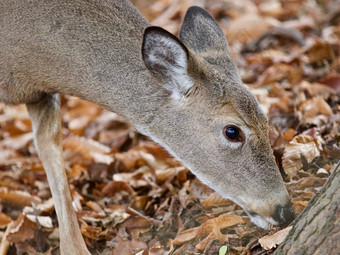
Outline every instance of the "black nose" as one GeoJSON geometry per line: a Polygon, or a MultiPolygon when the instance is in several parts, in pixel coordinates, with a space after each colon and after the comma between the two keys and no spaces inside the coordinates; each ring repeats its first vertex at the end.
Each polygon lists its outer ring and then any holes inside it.
{"type": "Polygon", "coordinates": [[[286,226],[293,221],[295,217],[294,212],[294,210],[291,203],[289,203],[284,206],[277,206],[275,209],[274,216],[273,214],[273,219],[283,226],[286,226]]]}

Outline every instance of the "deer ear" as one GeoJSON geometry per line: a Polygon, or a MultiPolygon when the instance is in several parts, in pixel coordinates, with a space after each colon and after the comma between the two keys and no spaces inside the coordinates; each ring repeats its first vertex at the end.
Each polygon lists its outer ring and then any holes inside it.
{"type": "Polygon", "coordinates": [[[164,82],[166,88],[172,92],[173,97],[178,98],[182,98],[185,93],[193,86],[193,84],[187,72],[189,52],[182,42],[173,35],[160,27],[148,27],[144,33],[142,48],[142,57],[147,68],[159,79],[164,82]]]}
{"type": "Polygon", "coordinates": [[[189,8],[185,16],[182,27],[180,31],[180,40],[187,46],[192,50],[197,53],[205,52],[211,49],[224,52],[228,51],[228,44],[225,37],[223,32],[219,26],[214,18],[205,10],[196,6],[194,6],[189,8]]]}

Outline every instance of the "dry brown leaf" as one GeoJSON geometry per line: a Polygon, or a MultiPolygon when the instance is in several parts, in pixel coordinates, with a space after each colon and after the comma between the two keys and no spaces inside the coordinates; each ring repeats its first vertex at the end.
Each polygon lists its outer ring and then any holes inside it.
{"type": "Polygon", "coordinates": [[[320,82],[321,83],[328,85],[328,88],[332,88],[333,89],[338,93],[340,93],[340,74],[330,74],[330,75],[323,78],[320,82]]]}
{"type": "Polygon", "coordinates": [[[98,213],[98,215],[103,216],[105,216],[105,212],[104,211],[99,204],[93,201],[88,201],[87,203],[86,201],[86,206],[90,208],[98,213]]]}
{"type": "Polygon", "coordinates": [[[34,133],[30,132],[28,133],[27,133],[11,137],[8,137],[1,142],[6,148],[9,148],[15,150],[20,150],[26,146],[27,146],[27,144],[33,140],[33,134],[34,133]]]}
{"type": "Polygon", "coordinates": [[[307,177],[296,181],[290,182],[286,184],[287,188],[293,190],[305,190],[313,188],[319,188],[324,185],[324,184],[327,179],[328,178],[320,178],[316,177],[312,176],[314,177],[307,177]]]}
{"type": "Polygon", "coordinates": [[[317,126],[320,126],[328,121],[331,116],[332,116],[333,112],[331,108],[327,103],[321,96],[317,96],[302,103],[298,108],[303,114],[304,121],[308,124],[313,124],[317,126]]]}
{"type": "Polygon", "coordinates": [[[259,242],[264,249],[269,250],[275,248],[280,244],[282,243],[285,238],[288,234],[288,233],[292,228],[292,226],[291,226],[289,227],[288,227],[279,231],[272,235],[267,235],[259,239],[259,242]]]}
{"type": "Polygon", "coordinates": [[[76,191],[71,189],[72,199],[72,203],[73,207],[76,212],[81,212],[82,210],[82,202],[84,199],[82,195],[76,191]]]}
{"type": "Polygon", "coordinates": [[[265,67],[267,65],[271,65],[275,63],[282,62],[287,62],[287,59],[289,59],[289,55],[279,50],[271,49],[267,49],[257,53],[256,53],[252,55],[246,56],[247,63],[250,65],[255,64],[260,65],[265,67]]]}
{"type": "Polygon", "coordinates": [[[155,246],[154,246],[148,249],[147,253],[144,253],[145,251],[141,254],[144,255],[163,255],[167,254],[163,246],[159,245],[155,246]]]}
{"type": "Polygon", "coordinates": [[[7,240],[12,243],[21,242],[26,241],[24,240],[32,239],[34,236],[35,231],[37,227],[36,223],[33,222],[23,215],[20,215],[15,222],[13,227],[8,235],[7,240]]]}
{"type": "Polygon", "coordinates": [[[146,243],[142,241],[139,241],[135,239],[130,240],[128,239],[122,238],[122,237],[118,235],[118,236],[114,238],[114,242],[112,244],[113,249],[112,249],[110,254],[114,255],[131,254],[135,254],[140,251],[146,249],[146,243]]]}
{"type": "Polygon", "coordinates": [[[197,235],[200,229],[200,227],[195,227],[197,228],[191,228],[183,231],[176,235],[176,237],[172,242],[173,245],[179,245],[189,241],[195,238],[196,238],[197,235]]]}
{"type": "Polygon", "coordinates": [[[299,135],[294,137],[285,148],[282,160],[283,169],[290,179],[297,176],[298,172],[301,168],[303,164],[302,165],[301,156],[302,156],[306,159],[309,164],[312,160],[320,155],[320,144],[316,139],[311,136],[305,135],[299,135]]]}
{"type": "Polygon", "coordinates": [[[28,206],[32,204],[32,203],[37,204],[41,203],[41,199],[39,197],[31,195],[31,194],[25,191],[15,190],[10,190],[6,187],[0,187],[0,199],[7,202],[7,203],[22,206],[28,206]]]}
{"type": "Polygon", "coordinates": [[[129,194],[134,194],[135,192],[133,188],[126,182],[118,181],[111,181],[102,189],[102,193],[107,196],[113,196],[117,193],[122,192],[126,192],[129,194]]]}
{"type": "Polygon", "coordinates": [[[14,119],[29,119],[29,116],[25,105],[23,104],[19,105],[15,105],[17,106],[12,105],[12,106],[3,105],[2,113],[0,116],[0,122],[10,121],[14,119]]]}
{"type": "Polygon", "coordinates": [[[131,205],[131,207],[137,210],[144,211],[146,211],[148,208],[150,204],[151,203],[147,203],[150,201],[150,197],[145,195],[146,196],[136,196],[133,201],[131,205]]]}
{"type": "Polygon", "coordinates": [[[78,164],[74,164],[70,172],[67,175],[68,178],[71,179],[76,180],[78,181],[83,179],[87,177],[88,177],[88,172],[86,168],[82,165],[78,164]]]}
{"type": "Polygon", "coordinates": [[[311,39],[306,47],[305,46],[304,54],[306,54],[309,59],[309,62],[314,63],[320,63],[326,59],[329,59],[334,58],[334,53],[331,46],[324,41],[320,39],[316,39],[314,37],[312,41],[311,39]]]}
{"type": "Polygon", "coordinates": [[[0,254],[3,255],[7,254],[8,252],[9,246],[10,248],[10,243],[7,239],[8,236],[13,227],[14,227],[15,223],[14,221],[11,221],[7,226],[6,230],[1,239],[0,248],[0,254]]]}
{"type": "Polygon", "coordinates": [[[80,230],[81,228],[81,233],[87,238],[94,240],[96,240],[96,241],[100,239],[101,227],[96,227],[89,225],[84,221],[83,222],[82,220],[80,230]]]}
{"type": "Polygon", "coordinates": [[[308,94],[309,96],[313,97],[320,96],[325,99],[327,100],[331,94],[336,94],[336,91],[330,87],[323,84],[314,82],[315,83],[310,83],[306,81],[302,81],[299,87],[300,90],[305,90],[308,94]]]}
{"type": "MultiPolygon", "coordinates": [[[[177,245],[182,244],[196,238],[197,239],[202,239],[206,238],[209,234],[213,232],[214,228],[214,227],[218,226],[219,231],[224,229],[230,227],[240,224],[245,223],[245,222],[241,216],[233,215],[227,215],[223,214],[216,218],[215,218],[208,220],[198,227],[185,230],[179,233],[173,241],[172,243],[173,245],[177,245]]],[[[215,233],[214,236],[216,236],[215,233]]]]}
{"type": "Polygon", "coordinates": [[[123,153],[116,153],[115,156],[117,167],[120,169],[124,172],[132,172],[136,169],[142,166],[146,166],[146,162],[142,159],[140,154],[139,151],[132,149],[128,151],[123,153]]]}
{"type": "Polygon", "coordinates": [[[163,170],[169,168],[169,166],[164,162],[155,158],[152,154],[147,153],[143,151],[140,151],[140,155],[141,157],[147,164],[149,166],[155,170],[163,170]]]}
{"type": "Polygon", "coordinates": [[[2,229],[6,227],[11,221],[12,223],[12,221],[11,217],[10,217],[3,213],[0,213],[0,228],[2,229]]]}
{"type": "Polygon", "coordinates": [[[216,236],[214,232],[211,232],[210,234],[201,241],[195,246],[195,250],[196,252],[203,251],[206,247],[211,241],[216,239],[216,236]]]}
{"type": "Polygon", "coordinates": [[[273,1],[265,1],[263,2],[258,6],[260,13],[266,15],[274,17],[279,17],[283,15],[284,11],[284,10],[280,1],[275,0],[273,1]]]}
{"type": "Polygon", "coordinates": [[[97,163],[100,163],[109,164],[113,162],[113,160],[112,156],[108,155],[111,151],[112,150],[108,147],[98,142],[91,139],[88,139],[84,137],[74,136],[69,136],[63,140],[64,149],[67,150],[67,149],[73,151],[80,153],[85,159],[89,159],[93,160],[97,163]]]}
{"type": "Polygon", "coordinates": [[[202,182],[197,179],[195,179],[191,182],[190,189],[190,193],[200,200],[201,202],[205,200],[204,199],[208,198],[214,191],[206,185],[202,183],[202,182]]]}
{"type": "Polygon", "coordinates": [[[291,141],[296,133],[297,133],[295,130],[290,128],[291,129],[289,129],[284,133],[283,138],[288,141],[291,141]]]}
{"type": "Polygon", "coordinates": [[[284,63],[278,63],[271,66],[267,69],[264,72],[259,78],[256,84],[256,86],[262,86],[275,83],[275,82],[279,82],[281,80],[286,79],[290,82],[288,83],[293,85],[298,83],[301,79],[301,72],[302,72],[300,68],[293,67],[292,65],[284,63]]]}
{"type": "Polygon", "coordinates": [[[151,154],[156,158],[164,162],[168,165],[174,167],[178,167],[183,165],[172,156],[162,147],[158,144],[153,142],[146,142],[148,143],[143,143],[142,146],[136,146],[136,149],[146,151],[146,152],[151,154]]]}
{"type": "Polygon", "coordinates": [[[202,206],[207,209],[214,208],[212,207],[229,206],[235,204],[230,200],[223,197],[216,192],[212,192],[203,202],[202,200],[202,206]]]}
{"type": "Polygon", "coordinates": [[[325,169],[323,168],[319,168],[317,171],[316,176],[319,177],[324,178],[329,176],[329,172],[325,169]]]}
{"type": "Polygon", "coordinates": [[[248,14],[248,13],[235,19],[231,21],[229,27],[227,31],[228,40],[232,43],[236,41],[240,42],[245,43],[249,42],[257,38],[262,34],[270,29],[273,25],[268,20],[261,16],[254,13],[248,14]]]}
{"type": "Polygon", "coordinates": [[[71,97],[67,97],[69,98],[68,102],[68,106],[71,108],[63,114],[63,120],[68,123],[68,129],[74,134],[79,135],[83,135],[84,131],[88,127],[89,123],[93,120],[99,115],[102,110],[102,108],[97,105],[94,105],[96,104],[81,100],[79,98],[71,97]]]}
{"type": "Polygon", "coordinates": [[[23,213],[26,214],[34,214],[37,210],[40,213],[47,213],[52,212],[52,211],[54,208],[54,202],[52,197],[47,200],[37,205],[34,205],[34,208],[29,206],[27,206],[23,209],[23,213]]]}
{"type": "Polygon", "coordinates": [[[148,186],[150,182],[148,180],[153,178],[152,170],[148,167],[141,167],[136,171],[132,173],[118,173],[113,175],[112,179],[116,182],[124,182],[133,187],[136,188],[148,186]]]}
{"type": "Polygon", "coordinates": [[[138,240],[141,234],[145,233],[149,231],[153,225],[148,217],[143,215],[132,208],[128,208],[127,212],[130,216],[123,222],[121,223],[116,227],[126,229],[133,239],[134,239],[138,240]]]}
{"type": "Polygon", "coordinates": [[[185,174],[188,172],[188,169],[184,167],[173,167],[175,168],[170,168],[162,170],[156,170],[155,173],[157,180],[157,182],[162,184],[163,183],[168,180],[170,180],[180,175],[185,174]]]}
{"type": "Polygon", "coordinates": [[[19,135],[33,131],[32,130],[31,121],[28,119],[16,119],[13,121],[9,122],[5,122],[3,125],[4,130],[6,130],[11,137],[19,135]]]}
{"type": "Polygon", "coordinates": [[[109,227],[114,227],[118,224],[123,222],[131,216],[127,212],[126,214],[125,209],[119,208],[117,208],[113,210],[106,210],[111,213],[104,217],[102,215],[98,214],[94,214],[94,217],[92,217],[93,213],[93,211],[90,216],[86,216],[86,212],[83,213],[82,220],[83,220],[92,225],[96,225],[100,223],[102,227],[106,227],[111,226],[109,227]]]}
{"type": "Polygon", "coordinates": [[[83,135],[84,131],[87,127],[89,124],[91,120],[90,116],[86,115],[83,115],[76,118],[70,120],[68,124],[68,127],[70,131],[74,134],[79,135],[83,135]]]}
{"type": "Polygon", "coordinates": [[[308,201],[292,201],[292,205],[295,213],[295,215],[299,215],[301,213],[308,203],[308,201]]]}
{"type": "MultiPolygon", "coordinates": [[[[219,224],[218,216],[222,212],[235,210],[237,216],[240,212],[239,207],[224,199],[202,184],[162,148],[145,137],[136,133],[124,119],[95,105],[73,97],[62,96],[63,118],[63,136],[67,139],[75,134],[85,136],[84,141],[72,140],[70,148],[66,142],[64,156],[70,184],[79,216],[87,223],[85,240],[92,251],[102,254],[103,245],[112,254],[162,255],[167,254],[179,255],[188,254],[218,254],[219,245],[229,237],[230,254],[241,252],[247,240],[256,240],[259,234],[258,229],[252,225],[240,224],[221,231],[224,226],[219,224]],[[132,207],[141,214],[128,211],[127,206],[132,207]],[[176,238],[174,242],[169,241],[165,250],[164,241],[176,238]],[[221,234],[225,232],[234,232],[234,236],[221,234]],[[190,228],[177,234],[178,229],[190,228]],[[117,182],[111,182],[113,173],[117,182]],[[201,227],[189,228],[202,223],[201,227]]],[[[212,0],[208,1],[192,0],[132,0],[152,20],[177,33],[188,6],[193,4],[203,6],[217,19],[230,44],[230,53],[240,70],[245,83],[254,89],[257,84],[262,86],[253,90],[274,128],[270,138],[276,159],[280,163],[285,147],[298,135],[309,135],[323,145],[321,155],[310,162],[302,160],[304,169],[297,172],[301,179],[287,184],[295,212],[299,213],[322,185],[340,153],[337,143],[339,130],[339,107],[338,103],[340,59],[338,55],[338,42],[340,38],[340,28],[335,15],[323,11],[329,10],[328,1],[319,1],[316,6],[302,0],[294,1],[212,0]],[[310,44],[303,48],[291,27],[299,30],[310,44]]],[[[47,202],[25,208],[8,203],[0,203],[0,209],[12,217],[22,212],[34,221],[41,215],[49,215],[55,224],[57,220],[52,200],[46,201],[50,196],[45,174],[29,137],[31,125],[24,105],[9,107],[0,102],[0,186],[15,190],[26,190],[47,202]]],[[[33,243],[40,239],[34,239],[13,243],[19,252],[37,254],[33,243]]],[[[50,250],[58,245],[57,224],[54,225],[53,237],[49,236],[50,250]]],[[[291,158],[292,164],[301,161],[299,153],[298,159],[291,158]]],[[[5,217],[4,227],[10,219],[5,217]]],[[[244,221],[248,222],[250,218],[244,217],[244,221]]],[[[251,254],[259,252],[252,249],[251,254]]]]}
{"type": "Polygon", "coordinates": [[[20,158],[20,154],[15,151],[12,149],[1,149],[0,158],[0,166],[12,165],[10,164],[13,163],[17,163],[15,162],[20,161],[16,159],[20,158]],[[11,162],[11,159],[15,159],[15,161],[11,162]]]}
{"type": "Polygon", "coordinates": [[[52,220],[51,217],[47,216],[39,216],[33,215],[27,214],[29,215],[25,215],[29,220],[35,223],[37,223],[43,227],[48,228],[53,228],[52,220]]]}
{"type": "Polygon", "coordinates": [[[220,229],[220,230],[240,224],[246,223],[245,222],[241,216],[235,215],[227,215],[223,214],[219,216],[219,217],[211,219],[207,221],[200,226],[199,231],[197,235],[198,238],[203,238],[205,237],[213,230],[214,224],[217,224],[220,229]]]}

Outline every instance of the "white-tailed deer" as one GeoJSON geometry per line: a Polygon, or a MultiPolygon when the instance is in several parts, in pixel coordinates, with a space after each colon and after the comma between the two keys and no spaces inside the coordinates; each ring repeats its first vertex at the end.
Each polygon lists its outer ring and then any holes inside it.
{"type": "Polygon", "coordinates": [[[145,19],[127,0],[31,0],[1,0],[0,8],[0,100],[9,104],[26,104],[33,123],[36,147],[46,172],[51,189],[59,222],[61,249],[61,254],[89,254],[80,232],[76,216],[73,210],[62,157],[59,93],[72,95],[94,102],[127,118],[139,132],[149,136],[164,147],[187,166],[199,179],[225,197],[229,198],[244,208],[254,223],[264,228],[271,224],[289,223],[293,218],[293,212],[287,191],[274,160],[268,137],[268,120],[261,110],[256,99],[242,83],[228,50],[228,44],[222,31],[214,19],[200,7],[191,7],[186,14],[179,38],[160,28],[151,26],[145,19]]]}

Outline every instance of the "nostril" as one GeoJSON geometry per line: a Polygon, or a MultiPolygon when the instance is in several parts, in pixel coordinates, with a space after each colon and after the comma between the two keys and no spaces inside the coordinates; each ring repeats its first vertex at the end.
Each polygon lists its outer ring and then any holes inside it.
{"type": "Polygon", "coordinates": [[[283,207],[281,206],[277,206],[275,210],[275,212],[273,216],[273,219],[279,223],[281,225],[287,225],[293,221],[295,217],[294,211],[292,206],[291,203],[290,203],[283,207]]]}

